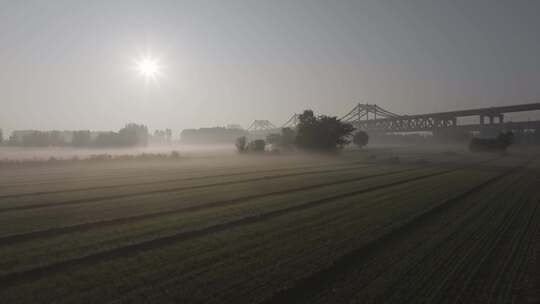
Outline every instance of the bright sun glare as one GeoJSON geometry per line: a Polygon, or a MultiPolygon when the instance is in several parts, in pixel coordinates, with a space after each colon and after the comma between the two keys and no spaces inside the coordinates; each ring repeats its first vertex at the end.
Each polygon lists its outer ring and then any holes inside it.
{"type": "Polygon", "coordinates": [[[159,64],[157,59],[149,56],[147,56],[136,61],[136,69],[140,75],[144,76],[147,82],[150,80],[156,80],[160,73],[161,68],[159,64]]]}

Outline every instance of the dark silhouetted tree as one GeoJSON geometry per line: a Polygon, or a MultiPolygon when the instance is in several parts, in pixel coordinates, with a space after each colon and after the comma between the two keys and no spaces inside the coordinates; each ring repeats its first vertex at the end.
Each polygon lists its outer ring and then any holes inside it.
{"type": "Polygon", "coordinates": [[[274,146],[279,146],[281,143],[281,134],[277,133],[271,133],[266,136],[266,142],[274,146]]]}
{"type": "Polygon", "coordinates": [[[118,132],[119,138],[118,146],[146,146],[148,143],[148,139],[149,135],[147,126],[135,124],[133,123],[128,124],[118,132]]]}
{"type": "Polygon", "coordinates": [[[287,127],[288,128],[282,128],[281,131],[281,141],[280,146],[285,149],[292,149],[295,143],[296,132],[292,129],[287,127]]]}
{"type": "Polygon", "coordinates": [[[293,148],[295,141],[296,132],[290,128],[282,128],[280,134],[276,133],[269,134],[266,139],[266,143],[271,144],[273,148],[276,148],[289,149],[293,148]]]}
{"type": "Polygon", "coordinates": [[[48,137],[48,145],[50,146],[54,146],[58,147],[60,146],[64,146],[67,144],[63,135],[62,132],[54,130],[56,131],[53,131],[49,132],[48,137]]]}
{"type": "Polygon", "coordinates": [[[165,131],[166,141],[169,143],[173,142],[172,141],[172,130],[170,129],[166,129],[165,131]]]}
{"type": "Polygon", "coordinates": [[[356,132],[353,137],[353,143],[359,147],[360,148],[361,148],[367,145],[369,140],[369,135],[365,132],[361,130],[360,130],[356,132]]]}
{"type": "Polygon", "coordinates": [[[162,144],[167,142],[166,137],[166,132],[163,130],[155,130],[152,138],[152,142],[155,143],[162,144]]]}
{"type": "Polygon", "coordinates": [[[246,151],[247,145],[247,138],[244,136],[237,138],[235,144],[236,148],[239,153],[242,153],[246,151]]]}
{"type": "Polygon", "coordinates": [[[89,130],[82,130],[80,131],[73,131],[71,145],[75,147],[87,147],[91,146],[92,142],[91,133],[89,130]]]}
{"type": "Polygon", "coordinates": [[[313,111],[307,110],[299,115],[299,122],[297,128],[296,144],[299,148],[307,150],[324,151],[333,151],[342,148],[351,141],[348,138],[354,130],[354,127],[350,124],[341,122],[337,117],[333,117],[322,115],[315,118],[313,111]]]}
{"type": "Polygon", "coordinates": [[[214,127],[212,128],[188,129],[184,129],[181,133],[181,140],[183,143],[194,144],[231,144],[235,143],[236,139],[243,136],[248,136],[249,132],[245,130],[239,129],[232,129],[221,127],[214,127]]]}
{"type": "Polygon", "coordinates": [[[164,130],[155,130],[151,140],[152,140],[153,143],[163,144],[172,142],[172,132],[170,129],[166,129],[164,130]]]}
{"type": "Polygon", "coordinates": [[[22,146],[31,147],[46,147],[50,145],[50,138],[48,133],[46,132],[36,131],[32,131],[22,136],[22,146]]]}
{"type": "Polygon", "coordinates": [[[265,149],[266,143],[265,141],[261,139],[257,139],[250,142],[247,148],[248,151],[253,152],[263,152],[265,149]]]}
{"type": "Polygon", "coordinates": [[[505,151],[513,142],[514,134],[511,132],[502,132],[495,138],[489,138],[485,139],[479,138],[474,138],[470,141],[469,148],[472,152],[476,152],[505,151]]]}
{"type": "Polygon", "coordinates": [[[119,146],[120,138],[118,133],[114,132],[102,132],[97,135],[94,141],[94,146],[99,147],[112,147],[119,146]]]}

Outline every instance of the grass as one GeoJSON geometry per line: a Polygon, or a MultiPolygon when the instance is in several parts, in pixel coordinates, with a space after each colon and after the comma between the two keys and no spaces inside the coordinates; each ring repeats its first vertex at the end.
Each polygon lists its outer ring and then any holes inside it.
{"type": "MultiPolygon", "coordinates": [[[[508,292],[527,272],[514,273],[505,280],[498,280],[491,266],[497,257],[490,252],[496,247],[508,263],[532,250],[526,246],[535,236],[536,207],[540,193],[534,186],[536,162],[523,167],[524,158],[509,156],[502,159],[454,154],[409,152],[399,156],[400,163],[378,162],[351,153],[335,158],[306,157],[234,158],[228,163],[218,160],[202,163],[147,163],[90,168],[81,175],[72,167],[55,168],[53,181],[47,180],[44,168],[14,170],[15,179],[1,188],[0,201],[0,258],[0,298],[10,303],[115,301],[122,302],[250,303],[265,302],[339,302],[354,298],[362,302],[391,302],[397,299],[420,300],[415,295],[425,291],[434,299],[468,296],[480,300],[480,294],[493,286],[505,291],[493,296],[503,302],[514,296],[508,292]],[[489,273],[486,285],[455,285],[458,280],[479,281],[481,273],[489,273]],[[501,235],[519,235],[510,247],[497,242],[501,235]],[[485,243],[472,245],[466,237],[475,233],[484,236],[485,243]],[[484,260],[476,272],[465,266],[484,260]],[[450,269],[446,266],[460,261],[468,263],[450,269]],[[99,180],[100,168],[106,168],[103,178],[99,180]],[[439,274],[445,279],[428,279],[439,274]],[[513,206],[524,206],[511,213],[513,206]]],[[[1,172],[0,180],[9,180],[7,172],[1,172]]]]}

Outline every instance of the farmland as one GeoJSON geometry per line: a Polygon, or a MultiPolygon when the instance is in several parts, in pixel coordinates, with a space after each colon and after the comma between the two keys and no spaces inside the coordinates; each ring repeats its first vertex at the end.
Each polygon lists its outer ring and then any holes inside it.
{"type": "Polygon", "coordinates": [[[335,156],[305,155],[231,155],[172,160],[64,161],[0,168],[0,297],[3,303],[145,302],[156,303],[395,303],[533,303],[540,300],[540,161],[532,151],[513,151],[507,154],[471,154],[461,151],[380,148],[363,152],[351,151],[335,156]]]}

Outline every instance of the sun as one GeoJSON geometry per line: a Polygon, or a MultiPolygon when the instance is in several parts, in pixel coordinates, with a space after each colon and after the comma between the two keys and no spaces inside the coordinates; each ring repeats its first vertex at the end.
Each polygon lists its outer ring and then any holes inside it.
{"type": "Polygon", "coordinates": [[[150,56],[146,56],[139,59],[135,61],[135,69],[139,74],[145,78],[147,82],[151,80],[155,81],[160,75],[162,67],[160,65],[158,59],[150,56]]]}
{"type": "Polygon", "coordinates": [[[143,76],[148,77],[154,77],[156,74],[158,70],[158,66],[155,60],[149,59],[148,58],[138,62],[137,67],[138,70],[143,76]]]}

